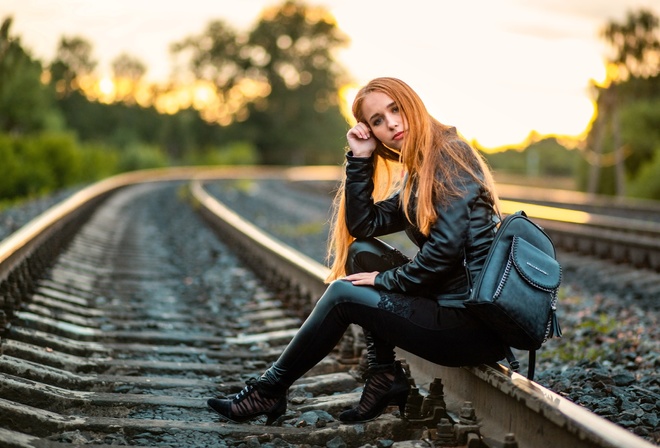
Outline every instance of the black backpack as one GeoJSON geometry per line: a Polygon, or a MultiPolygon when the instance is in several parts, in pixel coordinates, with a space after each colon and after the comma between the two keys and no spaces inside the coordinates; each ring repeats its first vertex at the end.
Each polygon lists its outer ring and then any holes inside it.
{"type": "MultiPolygon", "coordinates": [[[[550,337],[561,337],[561,331],[556,317],[557,293],[561,280],[561,265],[557,262],[554,244],[544,230],[529,219],[522,210],[505,217],[500,224],[482,270],[474,283],[470,297],[464,304],[495,331],[508,346],[518,349],[529,351],[528,379],[533,379],[537,349],[550,337]]],[[[518,371],[519,365],[510,348],[507,351],[507,359],[513,371],[518,371]]]]}

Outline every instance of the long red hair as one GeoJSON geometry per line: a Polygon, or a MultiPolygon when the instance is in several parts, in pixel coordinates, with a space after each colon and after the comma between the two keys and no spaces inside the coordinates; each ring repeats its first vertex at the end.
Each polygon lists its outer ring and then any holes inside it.
{"type": "MultiPolygon", "coordinates": [[[[383,77],[374,79],[360,89],[353,102],[352,111],[356,122],[367,123],[362,110],[363,99],[373,92],[381,92],[392,98],[407,121],[408,129],[400,152],[384,145],[379,140],[373,154],[374,174],[374,201],[383,200],[401,187],[402,173],[407,173],[409,181],[404,184],[400,196],[403,209],[409,221],[415,223],[423,234],[428,235],[432,225],[437,219],[436,202],[446,206],[452,197],[461,196],[461,185],[466,173],[489,192],[497,210],[498,202],[491,173],[482,156],[455,132],[454,128],[440,123],[429,114],[422,100],[410,86],[396,78],[383,77]],[[416,213],[414,217],[409,216],[409,206],[413,193],[417,195],[416,213]]],[[[347,230],[344,197],[345,177],[336,193],[328,250],[328,259],[332,261],[330,274],[326,280],[331,281],[344,276],[348,249],[354,239],[347,230]]]]}

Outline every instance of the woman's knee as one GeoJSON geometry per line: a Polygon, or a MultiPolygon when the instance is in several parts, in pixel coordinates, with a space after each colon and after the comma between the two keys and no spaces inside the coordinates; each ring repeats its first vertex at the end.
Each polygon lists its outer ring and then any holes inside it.
{"type": "Polygon", "coordinates": [[[346,297],[350,296],[350,289],[356,287],[349,282],[344,280],[335,280],[329,284],[324,293],[315,306],[322,306],[327,308],[331,308],[346,300],[346,297]]]}
{"type": "Polygon", "coordinates": [[[352,274],[350,273],[377,271],[382,271],[392,268],[387,262],[385,257],[387,253],[394,251],[394,249],[386,243],[376,238],[368,238],[366,239],[357,239],[349,246],[347,260],[345,268],[347,273],[352,274]]]}
{"type": "Polygon", "coordinates": [[[335,280],[329,284],[325,292],[315,306],[328,310],[342,304],[349,303],[361,304],[367,306],[376,306],[379,298],[379,294],[374,288],[363,286],[357,286],[346,280],[335,280]]]}

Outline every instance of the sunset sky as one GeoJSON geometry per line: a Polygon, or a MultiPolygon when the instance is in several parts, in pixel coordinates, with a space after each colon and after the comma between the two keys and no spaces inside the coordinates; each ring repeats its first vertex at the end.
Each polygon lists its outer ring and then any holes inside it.
{"type": "MultiPolygon", "coordinates": [[[[349,47],[339,53],[339,59],[359,84],[378,76],[396,76],[409,83],[423,98],[430,112],[442,122],[454,125],[469,139],[477,139],[482,146],[495,147],[520,143],[532,132],[576,136],[585,130],[594,111],[588,90],[590,79],[601,81],[605,78],[604,58],[608,49],[597,33],[609,19],[623,20],[627,11],[648,8],[660,17],[660,0],[405,0],[307,0],[308,4],[325,6],[337,19],[338,25],[351,40],[349,47]]],[[[240,31],[250,30],[264,7],[281,3],[273,0],[161,0],[157,2],[141,0],[2,0],[0,19],[13,15],[12,33],[21,37],[23,45],[42,61],[51,61],[61,36],[81,36],[92,42],[100,75],[109,75],[111,59],[125,52],[142,60],[149,69],[147,77],[154,81],[165,81],[171,72],[169,45],[188,36],[201,33],[210,20],[223,19],[240,31]]]]}

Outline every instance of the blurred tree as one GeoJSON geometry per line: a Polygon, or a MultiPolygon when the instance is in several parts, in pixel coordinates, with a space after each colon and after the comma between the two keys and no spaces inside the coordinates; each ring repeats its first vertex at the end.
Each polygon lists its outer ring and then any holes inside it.
{"type": "Polygon", "coordinates": [[[264,163],[297,165],[313,163],[335,163],[341,159],[346,124],[340,112],[338,89],[346,80],[346,72],[334,59],[334,52],[349,41],[338,28],[334,18],[324,7],[311,7],[295,1],[288,1],[281,5],[265,10],[259,22],[250,35],[248,42],[249,53],[253,62],[251,76],[269,81],[271,92],[266,98],[250,106],[251,125],[255,132],[255,142],[261,153],[264,163]]]}
{"type": "Polygon", "coordinates": [[[136,95],[138,88],[140,82],[144,76],[147,70],[146,66],[141,60],[126,53],[122,53],[112,61],[111,65],[116,92],[116,100],[122,101],[126,103],[132,104],[136,102],[136,95]]]}
{"type": "Polygon", "coordinates": [[[531,178],[536,177],[574,177],[578,161],[579,155],[576,151],[568,149],[554,137],[542,138],[538,135],[535,139],[528,138],[528,144],[523,150],[517,149],[509,149],[497,152],[482,152],[488,163],[497,173],[524,175],[531,178]]]}
{"type": "Polygon", "coordinates": [[[287,1],[282,4],[265,10],[255,28],[246,36],[240,35],[222,21],[212,22],[202,35],[191,37],[171,47],[175,54],[187,54],[191,71],[196,79],[211,82],[216,86],[220,100],[218,107],[233,114],[244,134],[257,147],[263,164],[284,164],[333,163],[340,161],[346,124],[340,112],[338,90],[346,80],[345,70],[335,61],[334,52],[347,43],[347,39],[338,28],[334,19],[325,8],[308,6],[296,1],[287,1]]]}
{"type": "Polygon", "coordinates": [[[224,21],[218,20],[211,22],[201,35],[189,37],[171,46],[172,53],[183,61],[178,74],[177,82],[184,84],[210,85],[213,90],[212,94],[215,98],[199,109],[206,120],[226,126],[238,120],[244,120],[248,114],[247,105],[249,101],[268,93],[268,84],[263,80],[256,81],[248,78],[252,62],[246,46],[246,36],[240,35],[224,21]]]}
{"type": "Polygon", "coordinates": [[[146,66],[141,60],[126,53],[122,53],[112,61],[111,65],[112,67],[113,76],[117,78],[126,78],[135,82],[140,81],[147,71],[146,66]]]}
{"type": "Polygon", "coordinates": [[[171,52],[176,55],[182,55],[188,58],[188,67],[196,79],[210,81],[222,93],[228,92],[242,76],[244,69],[244,58],[239,55],[244,39],[240,38],[235,30],[224,21],[218,20],[211,22],[201,35],[188,37],[181,42],[172,44],[171,52]]]}
{"type": "Polygon", "coordinates": [[[78,90],[80,78],[91,74],[94,70],[97,63],[92,57],[92,52],[93,48],[90,42],[81,37],[62,37],[59,44],[55,58],[50,67],[51,77],[51,81],[55,86],[57,93],[61,96],[65,97],[71,94],[72,91],[78,90]]]}
{"type": "MultiPolygon", "coordinates": [[[[613,194],[623,196],[626,192],[626,179],[634,178],[641,166],[653,159],[655,150],[649,151],[649,147],[657,147],[655,143],[639,146],[625,136],[630,134],[623,129],[622,116],[630,105],[638,101],[656,97],[660,91],[660,40],[658,32],[660,22],[652,12],[642,9],[636,12],[629,12],[623,22],[610,21],[603,29],[601,35],[614,51],[608,62],[608,78],[605,86],[594,86],[594,94],[597,104],[597,114],[594,118],[587,140],[586,158],[590,165],[587,187],[587,192],[613,194]],[[601,178],[602,168],[612,167],[610,173],[614,175],[614,182],[601,178]],[[608,187],[613,185],[613,190],[608,187]]],[[[656,115],[643,115],[650,109],[644,108],[635,113],[642,123],[650,123],[649,134],[654,136],[653,129],[660,127],[656,115]]]]}
{"type": "Polygon", "coordinates": [[[61,119],[54,105],[52,93],[48,87],[41,82],[42,66],[40,62],[33,59],[21,45],[20,39],[10,35],[12,19],[7,17],[2,23],[0,30],[0,132],[6,132],[16,134],[26,133],[60,126],[61,119]]]}
{"type": "Polygon", "coordinates": [[[179,163],[186,158],[189,153],[206,147],[241,139],[234,127],[223,127],[204,121],[198,111],[190,108],[180,110],[173,114],[161,114],[153,107],[141,107],[135,104],[117,103],[107,104],[88,100],[81,91],[74,91],[68,97],[59,99],[58,104],[63,113],[68,127],[76,132],[81,141],[101,143],[122,150],[122,154],[137,148],[159,146],[169,161],[173,163],[179,163]]]}
{"type": "MultiPolygon", "coordinates": [[[[646,163],[650,162],[660,150],[660,94],[640,99],[625,105],[620,111],[621,131],[621,140],[625,142],[626,164],[626,169],[632,180],[646,163]]],[[[657,83],[660,88],[660,82],[657,83]]]]}
{"type": "Polygon", "coordinates": [[[629,11],[626,18],[623,22],[610,21],[603,29],[601,35],[613,50],[613,55],[608,61],[618,69],[618,73],[614,75],[616,80],[624,80],[630,77],[637,77],[646,78],[657,75],[660,70],[660,43],[657,32],[660,20],[649,10],[641,9],[637,12],[629,11]]]}

